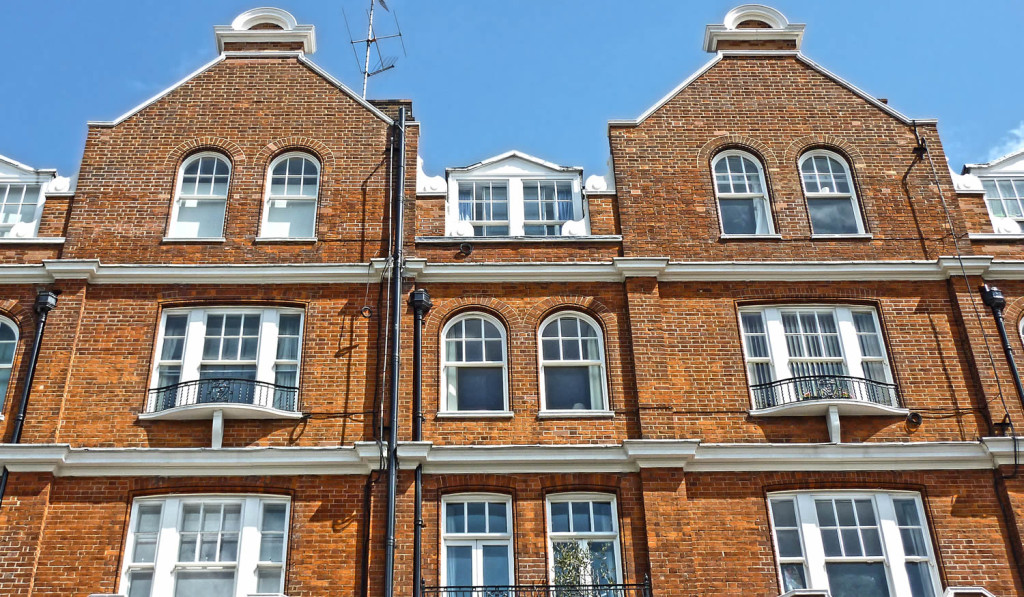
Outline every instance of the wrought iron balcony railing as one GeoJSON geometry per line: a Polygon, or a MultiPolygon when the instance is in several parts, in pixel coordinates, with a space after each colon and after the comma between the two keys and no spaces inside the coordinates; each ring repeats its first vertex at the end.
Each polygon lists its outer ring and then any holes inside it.
{"type": "Polygon", "coordinates": [[[233,404],[254,406],[292,412],[297,411],[298,388],[251,380],[232,378],[194,380],[155,388],[149,390],[149,412],[158,412],[178,407],[205,404],[233,404]]]}
{"type": "Polygon", "coordinates": [[[894,408],[902,408],[902,403],[896,385],[864,378],[834,375],[815,375],[813,376],[799,376],[751,386],[756,409],[765,409],[808,401],[829,400],[846,400],[866,402],[894,408]]]}
{"type": "Polygon", "coordinates": [[[650,581],[639,584],[568,585],[520,585],[498,586],[468,586],[424,587],[421,592],[424,597],[652,597],[650,581]]]}

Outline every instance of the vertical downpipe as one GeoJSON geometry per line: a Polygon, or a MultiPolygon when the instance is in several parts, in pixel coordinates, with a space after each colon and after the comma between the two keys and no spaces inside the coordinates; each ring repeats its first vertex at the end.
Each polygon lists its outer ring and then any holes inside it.
{"type": "MultiPolygon", "coordinates": [[[[429,293],[424,289],[416,289],[410,296],[409,303],[414,311],[413,400],[413,423],[412,441],[422,441],[422,329],[425,316],[432,307],[429,293]]],[[[413,597],[421,597],[423,583],[422,574],[422,531],[423,527],[422,510],[422,465],[417,465],[415,472],[414,555],[413,586],[413,597]]]]}
{"type": "Polygon", "coordinates": [[[398,148],[396,175],[396,189],[393,199],[396,203],[393,210],[395,221],[393,227],[395,237],[393,241],[391,289],[392,321],[390,399],[390,418],[389,437],[387,446],[388,458],[388,487],[385,576],[384,583],[384,597],[394,597],[394,573],[396,542],[395,538],[398,460],[397,453],[399,412],[400,372],[400,339],[402,310],[407,307],[400,299],[402,294],[404,263],[403,249],[404,237],[405,128],[406,118],[406,108],[400,106],[395,138],[398,148]]]}
{"type": "MultiPolygon", "coordinates": [[[[20,405],[14,424],[11,443],[16,444],[20,443],[21,436],[37,364],[48,313],[56,306],[59,291],[40,291],[37,295],[34,307],[37,317],[37,321],[33,344],[29,358],[28,370],[22,390],[20,405]]],[[[9,472],[4,466],[0,475],[0,507],[5,494],[9,472]]]]}

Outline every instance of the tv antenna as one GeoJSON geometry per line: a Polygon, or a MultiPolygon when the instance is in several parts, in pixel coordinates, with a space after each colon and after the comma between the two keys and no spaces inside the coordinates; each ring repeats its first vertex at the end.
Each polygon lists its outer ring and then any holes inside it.
{"type": "Polygon", "coordinates": [[[368,30],[366,38],[357,40],[353,38],[346,14],[343,8],[343,14],[357,65],[363,77],[362,98],[366,98],[368,78],[394,68],[396,60],[394,56],[384,56],[380,48],[379,41],[396,38],[402,43],[403,55],[407,56],[401,31],[398,22],[396,13],[390,10],[384,0],[370,0],[370,6],[367,14],[368,20],[368,30]],[[381,8],[392,14],[397,32],[385,35],[377,35],[374,31],[374,14],[375,4],[379,4],[381,8]],[[365,45],[365,54],[364,61],[360,63],[356,47],[361,44],[365,45]],[[376,64],[371,67],[372,50],[376,51],[376,64]]]}

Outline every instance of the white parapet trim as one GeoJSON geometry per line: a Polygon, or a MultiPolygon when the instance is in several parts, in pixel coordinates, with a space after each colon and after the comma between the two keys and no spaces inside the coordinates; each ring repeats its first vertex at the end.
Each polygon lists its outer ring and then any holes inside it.
{"type": "MultiPolygon", "coordinates": [[[[435,445],[430,442],[402,442],[397,449],[401,467],[408,470],[420,465],[427,474],[472,473],[495,473],[499,474],[577,472],[629,473],[648,468],[673,468],[696,472],[938,470],[983,470],[1014,464],[1013,439],[996,437],[972,442],[928,442],[829,444],[771,444],[767,443],[705,444],[696,439],[662,440],[626,440],[619,444],[561,445],[435,445]]],[[[358,442],[350,447],[181,448],[73,448],[65,444],[36,444],[0,445],[0,463],[13,472],[46,472],[59,476],[200,476],[253,475],[364,475],[381,468],[383,449],[374,442],[358,442]]]]}

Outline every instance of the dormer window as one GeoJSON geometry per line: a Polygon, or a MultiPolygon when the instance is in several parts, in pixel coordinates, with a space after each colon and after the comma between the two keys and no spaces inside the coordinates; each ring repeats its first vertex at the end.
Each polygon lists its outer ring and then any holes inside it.
{"type": "Polygon", "coordinates": [[[1024,177],[1014,178],[982,179],[987,204],[997,232],[1008,230],[1012,232],[1024,231],[1024,177]],[[1008,226],[1003,220],[1011,220],[1008,226]],[[1016,222],[1016,230],[1012,227],[1016,222]]]}
{"type": "Polygon", "coordinates": [[[589,234],[589,224],[583,200],[580,169],[562,167],[516,152],[510,152],[469,167],[449,169],[448,202],[446,213],[446,236],[467,237],[533,237],[584,236],[589,234]]]}
{"type": "Polygon", "coordinates": [[[41,185],[17,183],[0,184],[0,237],[35,237],[39,219],[41,202],[40,197],[41,185]]]}

